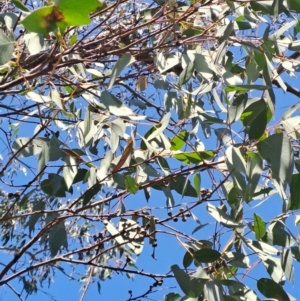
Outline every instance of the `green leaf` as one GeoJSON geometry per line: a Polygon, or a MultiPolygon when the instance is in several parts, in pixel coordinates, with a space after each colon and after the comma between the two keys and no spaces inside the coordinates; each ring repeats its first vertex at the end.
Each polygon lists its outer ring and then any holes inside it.
{"type": "Polygon", "coordinates": [[[120,233],[115,227],[113,224],[106,220],[103,222],[106,229],[114,238],[115,241],[119,244],[119,248],[120,248],[124,247],[126,242],[122,237],[120,233]]]}
{"type": "Polygon", "coordinates": [[[43,144],[42,150],[39,155],[38,160],[38,169],[39,179],[40,179],[42,175],[42,171],[46,166],[50,158],[50,146],[47,144],[43,144]]]}
{"type": "Polygon", "coordinates": [[[105,7],[105,1],[91,0],[82,1],[80,0],[55,0],[54,2],[59,9],[63,13],[64,19],[60,22],[58,22],[58,28],[62,25],[59,23],[64,23],[66,27],[69,26],[77,26],[86,25],[90,24],[89,14],[93,12],[98,11],[105,7]]]}
{"type": "Polygon", "coordinates": [[[71,185],[72,185],[75,178],[77,174],[78,170],[76,159],[69,156],[66,156],[64,160],[65,163],[63,169],[63,174],[67,188],[68,189],[70,189],[71,185]]]}
{"type": "Polygon", "coordinates": [[[177,154],[174,155],[174,158],[178,159],[178,160],[187,164],[197,164],[204,161],[204,160],[208,160],[212,158],[214,156],[214,152],[212,151],[203,151],[199,152],[188,152],[177,154]]]}
{"type": "Polygon", "coordinates": [[[178,85],[181,86],[187,83],[192,76],[194,71],[194,64],[193,62],[189,62],[188,64],[183,70],[180,74],[178,80],[178,85]]]}
{"type": "Polygon", "coordinates": [[[292,246],[290,249],[292,253],[292,254],[297,261],[300,262],[300,246],[298,245],[296,246],[292,246]]]}
{"type": "Polygon", "coordinates": [[[201,195],[200,191],[201,189],[201,177],[200,173],[199,173],[195,175],[194,178],[194,186],[195,190],[197,193],[198,197],[202,196],[201,195]]]}
{"type": "Polygon", "coordinates": [[[240,118],[244,126],[249,126],[250,128],[248,133],[249,135],[249,139],[251,140],[255,140],[260,138],[263,134],[266,128],[267,122],[267,114],[268,112],[266,103],[263,98],[259,100],[252,103],[245,109],[240,118]]]}
{"type": "Polygon", "coordinates": [[[233,186],[231,190],[229,192],[227,198],[228,202],[231,206],[236,205],[238,204],[239,200],[239,195],[238,190],[236,186],[233,186]]]}
{"type": "Polygon", "coordinates": [[[249,268],[250,266],[250,261],[249,256],[239,252],[226,252],[225,254],[225,258],[224,258],[228,263],[229,261],[231,265],[240,268],[249,268]]]}
{"type": "Polygon", "coordinates": [[[266,63],[265,64],[262,75],[263,75],[263,82],[268,86],[268,90],[265,91],[265,97],[270,111],[273,116],[275,109],[275,94],[273,89],[272,88],[272,81],[271,76],[272,70],[270,70],[270,66],[267,63],[267,61],[269,61],[265,53],[264,58],[266,63]]]}
{"type": "Polygon", "coordinates": [[[274,281],[270,279],[264,278],[262,278],[258,280],[257,285],[258,290],[266,297],[269,298],[273,298],[277,300],[282,300],[286,301],[290,300],[289,296],[287,294],[283,289],[281,285],[278,284],[274,281]]]}
{"type": "Polygon", "coordinates": [[[166,58],[163,52],[161,52],[156,56],[154,61],[157,66],[160,73],[163,74],[167,72],[179,64],[180,64],[180,59],[182,55],[180,52],[169,53],[166,58]]]}
{"type": "Polygon", "coordinates": [[[219,222],[225,227],[230,228],[242,228],[245,226],[241,223],[238,223],[234,222],[230,216],[228,215],[222,210],[208,203],[207,206],[207,211],[219,222]]]}
{"type": "Polygon", "coordinates": [[[87,0],[83,2],[79,0],[56,0],[54,5],[41,7],[33,11],[24,18],[21,22],[27,30],[38,33],[42,34],[46,34],[52,31],[57,33],[58,27],[62,34],[68,26],[78,26],[90,24],[89,13],[96,11],[100,7],[102,7],[106,4],[102,3],[97,0],[87,0]]]}
{"type": "Polygon", "coordinates": [[[131,54],[127,53],[126,53],[122,55],[122,56],[118,61],[113,68],[110,81],[108,86],[107,89],[111,89],[115,82],[117,78],[123,70],[135,61],[135,59],[131,54]]]}
{"type": "Polygon", "coordinates": [[[137,193],[139,189],[139,185],[135,182],[134,177],[133,179],[130,175],[126,175],[125,180],[125,184],[126,190],[130,193],[135,194],[137,193]]]}
{"type": "Polygon", "coordinates": [[[286,276],[293,285],[294,279],[294,268],[292,254],[291,250],[287,249],[284,249],[281,255],[281,263],[282,269],[283,269],[286,276]]]}
{"type": "Polygon", "coordinates": [[[185,131],[183,131],[179,133],[170,141],[171,145],[171,150],[180,150],[186,143],[186,142],[189,137],[189,132],[185,131]]]}
{"type": "Polygon", "coordinates": [[[89,188],[85,193],[83,199],[83,206],[87,205],[94,196],[98,194],[97,193],[101,190],[102,185],[100,183],[96,183],[96,184],[89,188]]]}
{"type": "Polygon", "coordinates": [[[65,106],[64,102],[61,98],[59,93],[56,89],[52,89],[51,92],[51,98],[59,108],[60,109],[63,111],[67,111],[66,107],[65,106]]]}
{"type": "Polygon", "coordinates": [[[262,156],[271,166],[272,176],[279,184],[283,185],[284,189],[291,183],[292,176],[293,172],[293,165],[294,155],[292,147],[289,139],[283,134],[279,133],[280,134],[274,134],[262,141],[257,145],[259,151],[262,156]]]}
{"type": "Polygon", "coordinates": [[[122,221],[120,221],[118,225],[118,229],[119,233],[124,233],[123,229],[126,229],[126,233],[123,235],[124,243],[126,243],[126,246],[137,255],[140,255],[142,252],[144,244],[144,236],[140,237],[138,234],[138,232],[140,228],[139,224],[134,220],[126,219],[122,219],[122,221]]]}
{"type": "Polygon", "coordinates": [[[29,10],[21,1],[17,0],[11,0],[12,3],[18,8],[22,11],[27,12],[29,12],[29,10]]]}
{"type": "Polygon", "coordinates": [[[207,281],[205,288],[205,294],[206,300],[212,300],[221,301],[225,301],[223,294],[223,292],[222,285],[218,282],[216,280],[212,280],[208,282],[207,281]]]}
{"type": "Polygon", "coordinates": [[[209,79],[213,77],[214,73],[218,73],[217,72],[214,65],[209,59],[207,56],[197,53],[196,52],[195,57],[194,66],[195,70],[203,76],[203,78],[209,79]]]}
{"type": "Polygon", "coordinates": [[[191,264],[192,264],[194,259],[193,256],[194,250],[191,248],[187,251],[186,252],[183,259],[183,265],[186,270],[191,264]]]}
{"type": "Polygon", "coordinates": [[[112,94],[106,90],[102,92],[101,97],[101,103],[104,104],[107,109],[111,113],[115,115],[116,116],[122,117],[128,119],[133,119],[136,117],[135,121],[136,120],[141,120],[145,119],[145,116],[137,116],[131,109],[126,106],[117,98],[112,94]]]}
{"type": "Polygon", "coordinates": [[[246,71],[246,73],[248,77],[248,83],[250,84],[256,81],[259,77],[260,73],[259,66],[253,61],[252,61],[247,64],[246,71]]]}
{"type": "Polygon", "coordinates": [[[192,297],[198,297],[202,292],[204,288],[205,283],[208,281],[208,277],[200,278],[197,277],[186,273],[177,266],[179,265],[174,265],[170,267],[172,268],[171,269],[174,274],[175,278],[181,289],[187,296],[192,297]]]}
{"type": "Polygon", "coordinates": [[[289,9],[294,12],[299,13],[300,13],[300,0],[287,0],[287,4],[289,9]]]}
{"type": "Polygon", "coordinates": [[[251,2],[250,4],[252,9],[257,12],[265,14],[272,14],[273,10],[270,4],[265,4],[264,2],[258,1],[260,2],[251,2]]]}
{"type": "Polygon", "coordinates": [[[72,187],[68,190],[67,186],[63,177],[59,176],[60,175],[50,173],[49,175],[48,173],[48,179],[42,181],[41,184],[41,188],[44,192],[50,196],[63,197],[65,197],[67,192],[69,191],[72,192],[72,187]]]}
{"type": "MultiPolygon", "coordinates": [[[[62,247],[67,248],[68,246],[67,235],[65,225],[63,221],[62,221],[50,229],[49,234],[49,244],[51,257],[52,257],[56,256],[59,251],[62,247]]],[[[59,217],[59,213],[48,213],[46,219],[46,224],[59,217]]]]}
{"type": "Polygon", "coordinates": [[[27,157],[40,154],[43,148],[43,144],[44,146],[49,140],[41,138],[29,139],[31,138],[17,138],[13,143],[12,148],[15,152],[19,151],[19,155],[22,157],[27,157]]]}
{"type": "MultiPolygon", "coordinates": [[[[28,226],[29,230],[29,234],[30,236],[33,230],[34,232],[35,226],[35,225],[39,219],[43,216],[43,213],[38,213],[30,215],[30,217],[27,223],[26,222],[26,226],[28,226]]],[[[40,200],[41,201],[34,202],[33,205],[32,212],[41,211],[42,211],[45,209],[45,205],[46,205],[44,201],[40,200]]]]}
{"type": "Polygon", "coordinates": [[[12,59],[14,50],[15,39],[14,39],[13,35],[8,36],[7,37],[1,29],[0,32],[0,54],[1,52],[0,59],[0,65],[4,65],[5,64],[12,59]]]}
{"type": "Polygon", "coordinates": [[[152,245],[156,242],[156,224],[154,216],[151,216],[149,223],[149,234],[150,232],[149,239],[149,244],[152,245]]]}
{"type": "Polygon", "coordinates": [[[271,277],[276,283],[282,283],[285,281],[284,272],[281,266],[281,263],[280,258],[270,257],[272,256],[267,256],[267,259],[263,260],[263,263],[266,268],[268,273],[271,277]]]}
{"type": "Polygon", "coordinates": [[[236,186],[240,193],[246,190],[246,183],[244,175],[246,174],[246,163],[244,158],[243,157],[240,149],[236,147],[230,146],[226,151],[225,156],[226,154],[226,164],[229,172],[230,172],[236,186]]]}
{"type": "Polygon", "coordinates": [[[254,224],[254,229],[255,235],[257,240],[261,239],[265,234],[266,232],[266,225],[262,218],[260,216],[255,213],[253,214],[254,224]]]}
{"type": "Polygon", "coordinates": [[[300,126],[299,128],[300,120],[300,116],[294,116],[296,117],[291,117],[281,121],[284,129],[289,136],[296,140],[300,138],[300,126]]]}
{"type": "Polygon", "coordinates": [[[300,184],[300,175],[299,173],[297,174],[293,174],[292,176],[290,190],[291,195],[290,202],[291,202],[290,205],[289,209],[292,210],[296,210],[300,209],[300,188],[299,190],[300,184]]]}
{"type": "Polygon", "coordinates": [[[170,182],[170,188],[183,196],[196,197],[197,197],[197,193],[193,186],[191,184],[187,177],[181,176],[171,179],[170,182]]]}
{"type": "Polygon", "coordinates": [[[269,89],[269,87],[264,85],[230,85],[225,88],[225,92],[232,92],[237,91],[242,92],[246,92],[250,90],[259,90],[263,91],[267,89],[269,89]]]}
{"type": "Polygon", "coordinates": [[[228,112],[228,122],[231,124],[239,120],[242,113],[246,107],[247,102],[248,98],[248,94],[246,92],[245,94],[241,94],[236,97],[230,106],[228,112]]]}
{"type": "Polygon", "coordinates": [[[34,32],[41,34],[47,34],[52,31],[55,31],[57,27],[56,23],[57,22],[53,21],[53,13],[54,7],[52,6],[44,6],[33,11],[24,18],[21,22],[25,28],[29,31],[34,32]]]}
{"type": "Polygon", "coordinates": [[[248,158],[246,165],[246,173],[248,182],[247,187],[247,192],[245,197],[246,201],[250,201],[253,197],[256,191],[259,180],[263,171],[263,161],[261,157],[258,153],[250,152],[247,152],[248,158]]]}
{"type": "Polygon", "coordinates": [[[159,125],[155,127],[155,131],[154,131],[147,137],[147,141],[149,141],[155,138],[159,135],[166,129],[169,124],[170,119],[171,115],[169,111],[168,113],[165,114],[161,120],[160,124],[159,125]]]}
{"type": "Polygon", "coordinates": [[[193,256],[195,259],[196,260],[201,263],[211,263],[221,258],[221,254],[217,251],[209,248],[204,248],[195,252],[193,256]]]}
{"type": "Polygon", "coordinates": [[[154,88],[163,90],[167,90],[169,86],[169,83],[166,81],[159,79],[157,80],[155,80],[153,85],[154,87],[154,88]]]}
{"type": "Polygon", "coordinates": [[[278,245],[286,248],[294,245],[296,241],[290,234],[281,227],[281,224],[277,223],[276,223],[274,227],[274,224],[271,225],[263,238],[263,241],[271,245],[278,245]]]}
{"type": "Polygon", "coordinates": [[[175,301],[180,298],[181,298],[181,295],[180,295],[176,293],[170,293],[165,296],[163,301],[175,301]]]}

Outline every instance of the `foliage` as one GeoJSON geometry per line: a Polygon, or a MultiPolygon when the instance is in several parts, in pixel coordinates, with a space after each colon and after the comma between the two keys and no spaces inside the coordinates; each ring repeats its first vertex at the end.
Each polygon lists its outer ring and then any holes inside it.
{"type": "Polygon", "coordinates": [[[3,255],[0,285],[9,287],[18,299],[42,291],[44,284],[51,284],[59,270],[68,279],[83,283],[81,301],[93,284],[105,290],[104,281],[121,273],[130,278],[145,278],[143,291],[140,295],[130,290],[126,300],[140,300],[150,295],[167,301],[226,300],[294,300],[286,288],[286,280],[294,284],[295,262],[300,261],[297,227],[300,219],[296,212],[300,209],[299,108],[300,92],[293,81],[299,69],[300,45],[297,39],[300,28],[300,1],[235,1],[209,0],[182,2],[174,0],[135,1],[57,0],[52,2],[11,0],[0,2],[0,46],[1,142],[1,251],[3,255]],[[174,240],[179,242],[178,250],[162,249],[160,245],[174,240]],[[282,115],[279,110],[284,102],[290,105],[282,115]],[[162,264],[164,260],[173,261],[167,268],[162,264]]]}

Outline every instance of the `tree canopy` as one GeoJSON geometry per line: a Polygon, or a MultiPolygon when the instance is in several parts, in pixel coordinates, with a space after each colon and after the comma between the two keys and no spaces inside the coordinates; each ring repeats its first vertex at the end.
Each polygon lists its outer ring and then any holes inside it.
{"type": "Polygon", "coordinates": [[[298,75],[300,68],[300,44],[297,38],[300,31],[300,0],[260,0],[227,1],[219,0],[117,0],[55,0],[51,1],[8,0],[0,2],[0,105],[1,127],[0,204],[1,254],[0,285],[7,288],[20,300],[39,294],[59,276],[60,281],[75,281],[81,289],[80,301],[92,286],[105,291],[107,280],[118,276],[131,279],[145,279],[137,294],[131,287],[123,300],[143,300],[188,301],[295,300],[288,288],[293,284],[300,256],[298,231],[300,202],[300,174],[299,143],[300,131],[298,75]],[[173,264],[165,267],[164,260],[173,264]]]}

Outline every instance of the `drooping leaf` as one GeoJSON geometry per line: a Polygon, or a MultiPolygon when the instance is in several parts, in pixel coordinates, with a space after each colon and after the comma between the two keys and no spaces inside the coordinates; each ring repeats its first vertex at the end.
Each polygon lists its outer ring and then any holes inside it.
{"type": "Polygon", "coordinates": [[[231,124],[238,120],[246,107],[248,96],[248,95],[246,92],[245,94],[241,94],[236,97],[230,106],[228,112],[228,122],[231,124]]]}
{"type": "Polygon", "coordinates": [[[35,202],[33,205],[32,211],[34,212],[41,211],[40,213],[36,213],[31,215],[26,225],[29,229],[29,234],[30,236],[33,230],[34,232],[35,226],[35,225],[37,222],[43,215],[42,211],[45,209],[45,205],[46,205],[44,201],[42,200],[35,202]]]}
{"type": "Polygon", "coordinates": [[[266,232],[266,225],[262,218],[257,214],[255,213],[253,214],[254,224],[254,229],[255,235],[257,240],[261,239],[265,234],[266,232]]]}
{"type": "Polygon", "coordinates": [[[283,185],[284,189],[291,182],[293,171],[293,163],[294,159],[293,152],[290,141],[284,134],[280,133],[278,134],[274,134],[259,143],[257,147],[259,151],[262,156],[270,165],[272,172],[272,176],[278,183],[283,185]]]}
{"type": "Polygon", "coordinates": [[[69,189],[73,183],[74,180],[77,174],[78,170],[77,164],[75,159],[69,156],[66,156],[65,159],[65,164],[63,168],[63,173],[67,189],[69,189]]]}
{"type": "Polygon", "coordinates": [[[248,152],[247,155],[248,155],[248,159],[246,165],[246,171],[248,183],[247,186],[247,193],[245,197],[247,201],[250,201],[254,195],[263,170],[263,161],[260,155],[254,152],[248,152]]]}
{"type": "Polygon", "coordinates": [[[201,177],[199,173],[195,175],[194,178],[194,187],[196,192],[198,196],[198,197],[202,194],[200,193],[201,185],[201,177]]]}
{"type": "Polygon", "coordinates": [[[0,65],[4,65],[5,64],[12,59],[14,49],[14,45],[15,41],[13,36],[12,35],[8,36],[7,37],[3,31],[4,30],[0,30],[0,54],[1,52],[0,59],[0,65]]]}
{"type": "Polygon", "coordinates": [[[294,281],[294,268],[292,254],[291,250],[287,249],[284,249],[281,256],[281,264],[282,268],[284,271],[285,275],[293,285],[294,281]]]}
{"type": "Polygon", "coordinates": [[[284,284],[285,278],[284,272],[281,265],[280,259],[275,257],[267,256],[267,257],[264,261],[263,259],[263,263],[266,268],[268,273],[272,279],[273,280],[277,283],[282,284],[284,284]]]}
{"type": "Polygon", "coordinates": [[[191,247],[189,250],[187,250],[183,258],[183,264],[184,268],[188,268],[193,262],[193,255],[194,251],[191,247]]]}
{"type": "Polygon", "coordinates": [[[299,186],[300,188],[300,175],[299,173],[297,174],[293,174],[292,176],[290,188],[291,194],[290,203],[291,201],[289,209],[291,210],[295,210],[300,209],[300,191],[299,186]]]}
{"type": "Polygon", "coordinates": [[[122,55],[122,56],[115,65],[112,71],[111,78],[108,87],[108,89],[111,89],[115,82],[117,78],[123,70],[135,61],[135,59],[131,54],[127,53],[126,53],[122,55]]]}
{"type": "Polygon", "coordinates": [[[194,298],[199,296],[202,292],[204,288],[205,283],[208,281],[208,276],[207,278],[203,278],[193,277],[193,275],[190,275],[186,273],[177,266],[179,265],[175,265],[171,266],[171,269],[174,274],[175,278],[179,285],[181,289],[187,296],[192,297],[194,298]]]}
{"type": "Polygon", "coordinates": [[[241,153],[240,149],[230,146],[226,151],[225,156],[226,154],[226,164],[229,172],[230,172],[235,184],[239,191],[245,191],[246,187],[246,183],[244,175],[246,174],[246,163],[241,153]]]}
{"type": "MultiPolygon", "coordinates": [[[[67,248],[68,246],[67,235],[65,225],[63,221],[60,221],[59,223],[52,227],[51,228],[49,232],[49,244],[51,257],[52,257],[56,256],[59,251],[62,247],[67,248]]],[[[47,224],[56,219],[60,217],[58,213],[48,213],[46,219],[46,224],[47,224]]]]}
{"type": "Polygon", "coordinates": [[[238,223],[234,222],[230,216],[228,215],[222,210],[208,203],[207,206],[207,211],[219,222],[225,227],[230,228],[242,228],[245,226],[241,223],[238,223]]]}
{"type": "Polygon", "coordinates": [[[212,281],[208,281],[205,286],[205,296],[207,300],[212,300],[225,301],[223,294],[223,292],[222,285],[218,282],[215,280],[210,280],[212,281]]]}
{"type": "Polygon", "coordinates": [[[169,111],[162,119],[160,123],[152,133],[147,137],[147,141],[149,141],[153,139],[162,133],[166,128],[169,124],[169,122],[171,115],[169,111]]]}
{"type": "Polygon", "coordinates": [[[178,80],[178,85],[181,86],[185,84],[186,84],[193,74],[194,70],[194,64],[193,62],[189,62],[189,63],[183,70],[180,74],[178,80]]]}
{"type": "Polygon", "coordinates": [[[114,168],[113,167],[112,173],[113,173],[119,170],[124,164],[131,154],[133,149],[133,140],[134,139],[130,138],[127,145],[126,146],[124,151],[120,158],[120,159],[114,168]]]}

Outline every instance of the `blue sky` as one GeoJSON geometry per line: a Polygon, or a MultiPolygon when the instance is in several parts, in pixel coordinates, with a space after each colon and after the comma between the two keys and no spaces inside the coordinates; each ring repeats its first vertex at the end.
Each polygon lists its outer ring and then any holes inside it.
{"type": "MultiPolygon", "coordinates": [[[[151,258],[152,249],[146,240],[144,253],[137,259],[136,264],[140,270],[164,274],[170,272],[170,265],[177,264],[182,268],[182,261],[185,251],[180,242],[184,242],[183,237],[168,234],[169,228],[160,227],[159,230],[164,232],[157,234],[158,246],[155,255],[156,259],[151,258]]],[[[147,278],[136,276],[134,280],[129,279],[125,275],[119,275],[115,273],[112,278],[101,282],[101,295],[97,294],[97,284],[92,284],[83,300],[103,300],[124,301],[129,298],[128,290],[132,291],[134,297],[142,295],[154,281],[147,278]]],[[[45,285],[41,290],[46,292],[30,296],[28,300],[51,300],[50,295],[53,295],[55,300],[80,300],[82,284],[68,280],[57,270],[53,282],[49,288],[45,285]]],[[[145,200],[143,192],[138,193],[125,199],[124,203],[127,209],[134,209],[148,206],[152,208],[152,212],[160,218],[167,217],[165,196],[159,191],[152,190],[152,194],[148,204],[145,200]]],[[[249,205],[245,205],[246,218],[252,219],[254,212],[260,214],[264,220],[268,221],[281,213],[281,200],[277,195],[271,197],[261,204],[257,201],[253,201],[249,205]]],[[[215,222],[208,214],[205,203],[195,209],[194,213],[202,224],[208,223],[208,225],[193,235],[196,239],[211,239],[210,235],[214,234],[215,222]]],[[[269,125],[275,124],[286,110],[292,105],[299,102],[297,98],[288,93],[284,94],[280,89],[274,88],[277,98],[276,113],[269,125]]],[[[253,267],[244,277],[244,283],[252,288],[256,288],[256,280],[262,277],[269,277],[261,263],[256,266],[257,256],[250,256],[253,267]]],[[[148,296],[150,300],[162,300],[163,296],[169,292],[178,292],[183,295],[175,281],[171,279],[165,281],[163,285],[157,288],[157,292],[148,296]]],[[[187,222],[180,221],[167,223],[172,227],[178,228],[183,232],[191,235],[192,231],[199,225],[190,217],[187,222]]],[[[295,287],[286,281],[286,291],[292,294],[296,299],[300,299],[300,292],[297,287],[300,277],[298,269],[298,263],[295,263],[295,287]]],[[[195,202],[195,199],[183,198],[174,191],[175,203],[180,206],[174,208],[172,212],[177,213],[180,207],[184,207],[185,203],[195,202]]],[[[33,133],[35,124],[27,124],[20,127],[18,137],[30,137],[33,133]]],[[[0,300],[19,300],[7,286],[0,289],[0,300]]],[[[14,185],[26,184],[33,177],[28,168],[26,176],[21,174],[14,178],[14,185]]],[[[216,140],[212,130],[212,138],[206,140],[199,129],[199,134],[207,150],[216,148],[216,140]]],[[[211,183],[206,173],[202,173],[202,188],[210,188],[211,183]]],[[[224,237],[221,241],[220,252],[230,233],[224,228],[220,230],[224,237]]],[[[163,92],[150,89],[149,94],[156,93],[157,101],[163,103],[163,92]]],[[[299,80],[284,75],[284,79],[297,87],[299,80]]],[[[0,262],[4,264],[13,255],[2,253],[0,262]]],[[[291,219],[287,222],[294,235],[299,234],[291,219]]],[[[13,280],[12,284],[19,292],[22,288],[22,284],[13,280]]],[[[5,120],[0,126],[4,131],[8,131],[9,125],[5,120]]],[[[9,152],[3,142],[1,153],[5,157],[9,152]]],[[[218,204],[217,193],[211,197],[211,204],[218,204]]],[[[16,99],[6,99],[8,105],[17,105],[16,99]]],[[[237,277],[240,279],[247,270],[241,268],[237,277]]],[[[36,160],[32,158],[28,162],[36,167],[36,160]]],[[[4,142],[6,138],[4,133],[0,131],[0,137],[4,142]]],[[[145,133],[151,126],[147,125],[140,132],[145,133]]],[[[66,133],[62,132],[61,139],[67,139],[66,133]]],[[[10,189],[3,186],[9,192],[14,192],[15,188],[10,189]]],[[[82,185],[76,193],[85,189],[82,185]]],[[[174,162],[170,167],[176,167],[174,162]]],[[[217,124],[212,128],[219,128],[217,124]]],[[[71,273],[69,268],[66,273],[71,273]]],[[[80,267],[78,271],[84,271],[80,267]]],[[[216,244],[216,249],[220,248],[216,244]]],[[[4,109],[1,113],[5,113],[4,109]]]]}

